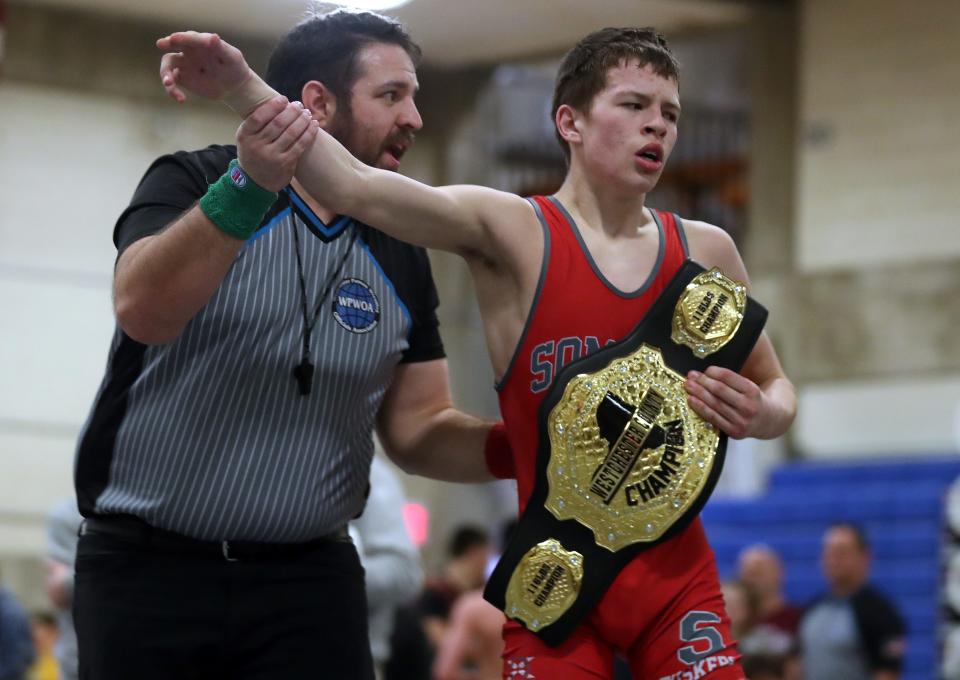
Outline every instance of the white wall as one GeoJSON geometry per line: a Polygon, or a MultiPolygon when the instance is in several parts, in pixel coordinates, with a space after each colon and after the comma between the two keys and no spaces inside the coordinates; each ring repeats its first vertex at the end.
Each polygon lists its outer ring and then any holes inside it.
{"type": "Polygon", "coordinates": [[[847,266],[857,268],[893,262],[952,259],[960,256],[960,217],[957,198],[960,181],[960,53],[956,46],[960,30],[960,4],[954,0],[925,0],[921,2],[861,0],[805,0],[801,25],[801,136],[797,231],[798,265],[804,271],[847,266]]]}
{"type": "Polygon", "coordinates": [[[0,83],[0,275],[0,437],[0,553],[39,554],[43,535],[36,530],[52,502],[72,492],[71,471],[75,440],[102,376],[113,326],[110,287],[115,250],[111,240],[113,224],[151,160],[162,153],[231,139],[236,125],[231,115],[212,109],[158,104],[115,96],[81,94],[73,91],[5,82],[0,83]]]}
{"type": "Polygon", "coordinates": [[[960,124],[960,53],[955,45],[960,32],[960,4],[954,0],[926,0],[920,4],[898,0],[804,0],[800,12],[800,128],[795,237],[798,309],[802,315],[791,330],[804,338],[795,344],[794,361],[803,363],[808,380],[800,388],[800,415],[792,433],[801,454],[818,457],[960,451],[955,421],[960,402],[960,353],[956,339],[960,313],[960,124]]]}
{"type": "Polygon", "coordinates": [[[800,392],[800,409],[794,433],[798,446],[809,456],[819,458],[856,457],[881,455],[940,454],[960,450],[960,375],[817,384],[807,386],[800,392]]]}

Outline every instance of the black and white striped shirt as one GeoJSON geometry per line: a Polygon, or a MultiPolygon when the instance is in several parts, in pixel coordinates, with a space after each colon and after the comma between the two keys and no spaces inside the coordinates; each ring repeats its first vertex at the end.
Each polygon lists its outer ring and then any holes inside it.
{"type": "MultiPolygon", "coordinates": [[[[74,478],[83,515],[132,514],[157,527],[208,540],[306,541],[343,525],[363,508],[371,456],[373,422],[398,362],[436,359],[443,356],[436,316],[437,297],[425,252],[344,216],[324,224],[289,187],[269,212],[258,232],[246,243],[216,293],[173,343],[149,347],[128,338],[118,326],[110,349],[105,376],[79,440],[74,478]],[[304,322],[293,229],[298,232],[310,318],[329,279],[343,261],[312,334],[312,358],[316,368],[311,395],[301,396],[292,372],[301,355],[304,322]]],[[[231,147],[211,147],[198,152],[181,152],[158,159],[147,172],[117,225],[113,236],[120,252],[136,239],[157,232],[194,204],[223,172],[236,151],[231,147]]]]}

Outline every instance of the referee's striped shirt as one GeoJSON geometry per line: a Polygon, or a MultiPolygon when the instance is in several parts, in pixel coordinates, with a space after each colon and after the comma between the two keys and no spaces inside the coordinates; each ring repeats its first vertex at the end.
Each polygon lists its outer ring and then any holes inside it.
{"type": "MultiPolygon", "coordinates": [[[[375,416],[398,362],[432,360],[443,356],[435,312],[437,299],[426,253],[343,216],[325,225],[290,188],[271,209],[259,231],[245,245],[216,293],[173,343],[157,346],[140,345],[117,328],[110,348],[105,375],[78,444],[74,475],[81,512],[86,516],[132,514],[154,526],[201,539],[288,542],[307,540],[338,528],[362,510],[373,449],[372,432],[375,416]],[[298,235],[309,317],[313,316],[326,283],[333,283],[312,332],[311,350],[315,371],[312,393],[301,397],[292,370],[300,360],[304,325],[294,229],[298,235]]],[[[158,159],[142,178],[129,208],[120,216],[113,236],[120,251],[139,238],[159,231],[197,201],[235,155],[234,147],[211,147],[198,152],[181,152],[158,159]]]]}

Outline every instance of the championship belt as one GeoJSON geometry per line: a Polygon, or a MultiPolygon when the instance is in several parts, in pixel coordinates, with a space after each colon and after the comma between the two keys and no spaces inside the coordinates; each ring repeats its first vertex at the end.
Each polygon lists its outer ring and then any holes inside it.
{"type": "Polygon", "coordinates": [[[739,371],[760,336],[768,311],[748,296],[744,285],[726,277],[718,268],[707,270],[688,259],[628,337],[570,364],[559,373],[540,406],[536,483],[523,515],[483,594],[486,599],[552,646],[559,645],[599,601],[617,574],[639,553],[678,534],[696,517],[712,492],[723,465],[727,436],[690,409],[684,387],[686,372],[716,365],[739,371]]]}

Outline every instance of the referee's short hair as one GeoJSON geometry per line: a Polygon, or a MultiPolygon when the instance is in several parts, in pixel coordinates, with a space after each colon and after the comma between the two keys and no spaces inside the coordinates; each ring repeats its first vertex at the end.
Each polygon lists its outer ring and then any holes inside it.
{"type": "Polygon", "coordinates": [[[270,56],[265,79],[268,84],[291,101],[300,101],[305,83],[315,80],[323,83],[338,100],[338,106],[349,108],[349,94],[361,74],[358,67],[358,55],[366,45],[382,43],[397,45],[406,51],[414,65],[418,65],[421,58],[421,49],[412,39],[404,26],[396,20],[374,12],[340,9],[333,11],[315,13],[299,23],[280,39],[270,56]]]}

